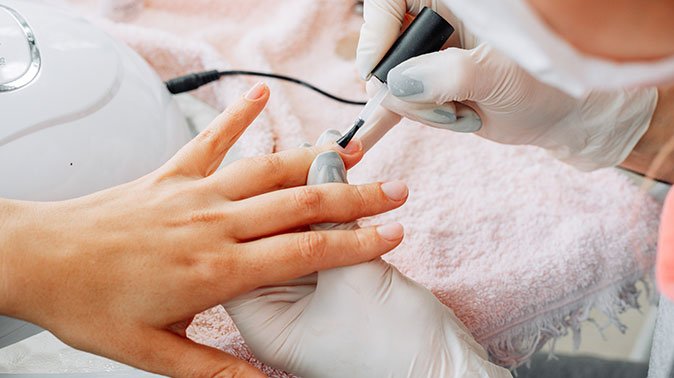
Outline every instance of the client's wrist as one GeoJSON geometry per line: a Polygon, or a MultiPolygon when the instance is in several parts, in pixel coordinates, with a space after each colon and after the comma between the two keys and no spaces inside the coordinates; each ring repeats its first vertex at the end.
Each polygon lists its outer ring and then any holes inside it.
{"type": "Polygon", "coordinates": [[[21,253],[22,225],[22,205],[18,202],[4,199],[0,199],[0,241],[0,314],[11,315],[15,315],[16,307],[15,298],[17,297],[16,290],[17,271],[21,268],[17,264],[15,255],[21,253]]]}
{"type": "Polygon", "coordinates": [[[49,255],[53,241],[45,237],[50,221],[46,209],[51,206],[47,203],[31,202],[0,199],[0,254],[0,314],[6,315],[31,321],[32,316],[30,309],[31,298],[39,297],[43,292],[41,283],[49,273],[44,271],[44,267],[49,264],[42,258],[49,255]]]}

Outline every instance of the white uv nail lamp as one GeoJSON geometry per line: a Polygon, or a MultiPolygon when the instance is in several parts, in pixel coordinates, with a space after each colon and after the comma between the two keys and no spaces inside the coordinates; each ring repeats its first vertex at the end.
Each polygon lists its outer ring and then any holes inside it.
{"type": "MultiPolygon", "coordinates": [[[[67,14],[63,11],[36,1],[24,0],[0,0],[0,198],[28,200],[61,200],[79,196],[135,179],[155,169],[168,159],[192,137],[185,119],[156,73],[134,52],[84,20],[67,14]]],[[[0,347],[16,342],[39,331],[36,327],[0,316],[0,347]]]]}

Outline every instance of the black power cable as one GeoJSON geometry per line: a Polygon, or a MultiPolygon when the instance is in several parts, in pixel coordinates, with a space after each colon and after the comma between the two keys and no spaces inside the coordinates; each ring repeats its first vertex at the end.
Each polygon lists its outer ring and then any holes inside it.
{"type": "Polygon", "coordinates": [[[166,86],[170,93],[177,94],[194,90],[206,84],[216,81],[225,76],[233,76],[240,75],[264,77],[282,80],[301,85],[333,100],[346,104],[363,106],[367,102],[346,99],[329,93],[311,84],[296,78],[280,74],[269,73],[253,71],[237,70],[220,71],[216,70],[209,70],[211,71],[196,72],[171,79],[165,82],[166,86]]]}

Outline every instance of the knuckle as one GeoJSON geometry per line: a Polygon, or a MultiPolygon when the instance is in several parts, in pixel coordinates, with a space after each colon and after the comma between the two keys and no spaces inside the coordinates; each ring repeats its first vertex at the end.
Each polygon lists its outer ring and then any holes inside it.
{"type": "Polygon", "coordinates": [[[375,194],[375,193],[370,186],[356,185],[357,186],[352,186],[353,200],[360,209],[365,209],[371,207],[378,202],[379,198],[375,194]]]}
{"type": "Polygon", "coordinates": [[[222,273],[221,268],[222,270],[223,264],[216,259],[202,257],[193,263],[191,270],[195,276],[196,280],[202,285],[211,285],[217,281],[217,277],[222,273]]]}
{"type": "Polygon", "coordinates": [[[218,268],[212,261],[211,257],[206,253],[200,252],[196,252],[188,255],[173,256],[172,258],[174,265],[179,268],[176,271],[176,277],[180,277],[180,280],[183,284],[186,290],[197,292],[218,292],[214,290],[217,282],[218,268]]]}
{"type": "Polygon", "coordinates": [[[323,206],[323,196],[319,191],[309,187],[303,187],[295,191],[294,199],[299,210],[305,212],[309,219],[307,220],[311,223],[318,221],[321,215],[323,206]]]}
{"type": "Polygon", "coordinates": [[[323,234],[315,232],[305,232],[299,237],[297,250],[301,258],[305,261],[309,262],[318,261],[322,261],[327,252],[327,239],[323,234]]]}
{"type": "Polygon", "coordinates": [[[225,212],[218,210],[202,210],[200,211],[195,211],[189,215],[189,223],[194,224],[194,223],[211,224],[216,224],[225,222],[230,218],[225,212]]]}
{"type": "Polygon", "coordinates": [[[232,289],[236,286],[230,283],[240,281],[241,269],[239,262],[235,259],[227,256],[227,254],[212,254],[203,257],[191,270],[193,274],[195,286],[195,290],[202,292],[222,293],[224,286],[228,289],[232,289]],[[229,282],[225,286],[222,284],[226,281],[229,282]]]}
{"type": "Polygon", "coordinates": [[[207,127],[202,131],[198,134],[198,138],[203,141],[203,140],[207,140],[215,138],[216,132],[215,128],[211,127],[207,127]]]}
{"type": "Polygon", "coordinates": [[[228,123],[237,125],[243,123],[246,121],[242,111],[239,106],[229,106],[223,111],[224,115],[223,119],[223,123],[228,123]]]}
{"type": "Polygon", "coordinates": [[[378,207],[379,199],[374,191],[369,186],[357,185],[349,185],[346,194],[346,198],[342,205],[346,216],[351,219],[358,218],[372,213],[374,208],[378,207]]]}
{"type": "Polygon", "coordinates": [[[219,142],[218,134],[215,129],[211,128],[207,128],[201,132],[198,136],[198,143],[202,145],[207,147],[210,152],[217,150],[219,142]]]}
{"type": "Polygon", "coordinates": [[[354,234],[353,241],[354,245],[354,249],[361,252],[365,251],[372,246],[371,239],[372,241],[372,234],[368,233],[361,229],[359,230],[355,230],[353,234],[354,234]]]}
{"type": "Polygon", "coordinates": [[[257,159],[256,164],[260,166],[264,171],[276,174],[283,172],[284,165],[281,157],[277,154],[269,154],[261,156],[257,159]]]}

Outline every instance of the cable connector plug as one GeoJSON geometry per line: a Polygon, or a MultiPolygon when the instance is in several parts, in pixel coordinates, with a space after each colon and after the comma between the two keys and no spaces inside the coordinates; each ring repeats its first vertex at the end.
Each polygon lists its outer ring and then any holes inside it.
{"type": "Polygon", "coordinates": [[[202,72],[192,73],[171,79],[165,82],[166,86],[170,93],[177,94],[194,90],[208,83],[218,80],[221,76],[220,72],[217,70],[211,70],[202,72]]]}

